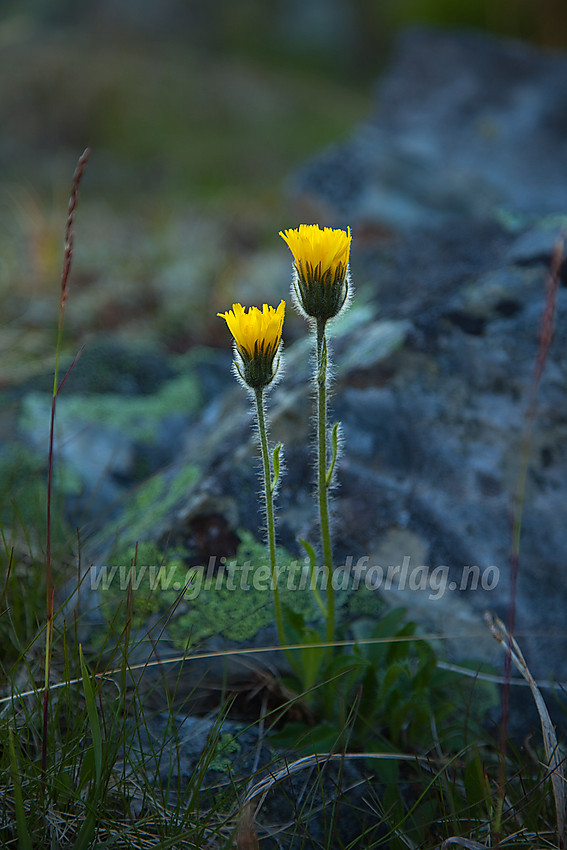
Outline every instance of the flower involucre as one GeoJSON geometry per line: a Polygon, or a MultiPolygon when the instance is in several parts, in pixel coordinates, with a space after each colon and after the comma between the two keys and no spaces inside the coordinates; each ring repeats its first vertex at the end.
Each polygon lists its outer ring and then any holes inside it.
{"type": "Polygon", "coordinates": [[[299,307],[309,316],[325,321],[338,314],[346,302],[349,294],[349,274],[348,270],[351,242],[350,226],[347,231],[326,227],[322,229],[317,225],[301,225],[296,229],[281,230],[280,235],[286,242],[293,255],[296,278],[294,288],[299,307]]]}
{"type": "Polygon", "coordinates": [[[247,385],[255,389],[271,382],[275,376],[273,364],[280,345],[285,311],[285,303],[283,299],[277,308],[264,304],[261,310],[253,306],[246,310],[241,304],[235,303],[230,311],[216,314],[226,320],[228,327],[234,338],[237,351],[240,356],[242,371],[237,364],[238,372],[247,385]]]}

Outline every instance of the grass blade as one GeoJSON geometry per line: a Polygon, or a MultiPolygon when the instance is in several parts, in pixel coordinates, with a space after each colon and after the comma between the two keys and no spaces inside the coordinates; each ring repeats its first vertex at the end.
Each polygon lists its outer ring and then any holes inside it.
{"type": "Polygon", "coordinates": [[[490,614],[486,614],[485,619],[493,635],[509,654],[514,665],[529,684],[541,722],[543,742],[555,800],[558,836],[561,847],[565,846],[565,818],[567,802],[565,791],[565,778],[563,772],[563,759],[560,751],[556,734],[546,704],[536,683],[532,676],[518,644],[514,638],[510,636],[504,624],[496,617],[490,614]]]}
{"type": "Polygon", "coordinates": [[[83,685],[90,729],[91,730],[94,758],[96,786],[99,786],[102,778],[102,738],[94,691],[83,655],[81,644],[79,647],[80,661],[83,685]]]}
{"type": "Polygon", "coordinates": [[[28,829],[21,788],[19,781],[19,775],[17,758],[13,732],[12,728],[8,726],[10,767],[11,771],[14,794],[14,800],[19,850],[33,850],[33,844],[28,829]]]}

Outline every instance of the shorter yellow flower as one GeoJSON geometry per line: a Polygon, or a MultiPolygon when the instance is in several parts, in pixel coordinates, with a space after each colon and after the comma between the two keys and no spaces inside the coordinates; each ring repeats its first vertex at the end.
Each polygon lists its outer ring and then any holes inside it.
{"type": "Polygon", "coordinates": [[[288,245],[293,255],[295,272],[294,289],[298,306],[309,316],[325,321],[338,314],[346,302],[349,294],[349,258],[352,238],[350,228],[345,231],[326,227],[322,229],[317,225],[300,225],[299,228],[280,231],[280,235],[288,245]]]}
{"type": "Polygon", "coordinates": [[[274,360],[280,346],[285,310],[285,301],[282,300],[277,308],[264,304],[262,310],[252,306],[247,310],[238,303],[233,304],[232,310],[217,315],[226,320],[228,327],[234,338],[236,349],[241,363],[235,362],[238,373],[247,385],[254,389],[267,385],[273,380],[278,369],[274,370],[274,360]]]}

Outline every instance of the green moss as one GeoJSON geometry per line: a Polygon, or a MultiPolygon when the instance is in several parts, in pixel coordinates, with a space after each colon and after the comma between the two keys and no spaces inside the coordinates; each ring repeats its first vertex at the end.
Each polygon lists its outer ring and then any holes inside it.
{"type": "Polygon", "coordinates": [[[148,619],[156,614],[166,614],[175,603],[184,585],[187,570],[180,553],[170,553],[166,558],[155,543],[143,543],[130,550],[125,550],[113,559],[113,564],[93,569],[92,575],[101,596],[102,610],[106,619],[114,624],[114,628],[119,631],[125,625],[126,613],[125,602],[130,588],[134,597],[134,604],[132,610],[132,624],[135,629],[143,629],[147,624],[148,619]]]}
{"type": "MultiPolygon", "coordinates": [[[[132,577],[135,602],[133,611],[135,628],[143,628],[149,615],[165,615],[175,608],[175,613],[167,627],[167,634],[175,646],[182,649],[216,635],[239,642],[252,638],[258,631],[274,623],[273,593],[265,547],[248,532],[240,531],[241,543],[233,560],[225,564],[219,564],[213,575],[207,576],[204,567],[186,567],[181,551],[163,553],[153,544],[139,544],[136,557],[136,570],[132,572],[131,567],[135,554],[135,547],[125,548],[107,569],[108,576],[113,569],[112,580],[106,588],[99,585],[106,619],[113,620],[128,588],[128,580],[132,577]]],[[[299,571],[302,565],[284,548],[279,547],[277,551],[282,602],[309,620],[316,619],[317,611],[313,595],[308,588],[294,589],[298,582],[288,584],[289,568],[299,571]]]]}
{"type": "Polygon", "coordinates": [[[209,765],[209,769],[219,771],[223,773],[228,774],[232,772],[233,756],[241,752],[241,745],[229,732],[222,733],[216,745],[215,752],[212,760],[209,765]]]}
{"type": "MultiPolygon", "coordinates": [[[[274,623],[275,617],[269,567],[265,546],[254,538],[249,532],[240,531],[241,540],[235,559],[223,566],[212,579],[207,580],[203,572],[199,570],[194,570],[192,582],[185,596],[186,610],[167,629],[176,646],[185,647],[188,641],[195,643],[217,634],[238,642],[250,639],[261,629],[274,623]]],[[[288,568],[297,564],[297,560],[283,547],[277,547],[277,560],[280,573],[280,592],[282,603],[303,614],[306,619],[312,619],[318,615],[311,590],[294,590],[287,586],[288,568]]]]}
{"type": "Polygon", "coordinates": [[[374,620],[378,619],[388,607],[377,592],[364,586],[359,586],[357,590],[350,595],[348,601],[348,611],[350,619],[355,619],[361,617],[370,617],[374,620]]]}
{"type": "Polygon", "coordinates": [[[172,413],[190,413],[196,411],[201,403],[201,396],[197,380],[192,374],[185,374],[167,381],[160,391],[152,395],[119,396],[115,394],[85,395],[77,395],[62,397],[58,403],[58,423],[61,430],[65,428],[65,421],[83,420],[109,428],[114,428],[126,434],[134,441],[142,443],[150,443],[154,441],[156,424],[172,413]]]}
{"type": "MultiPolygon", "coordinates": [[[[0,526],[4,539],[3,553],[9,550],[15,539],[24,535],[29,554],[43,560],[45,551],[47,487],[47,473],[46,464],[39,461],[35,453],[21,444],[13,442],[0,455],[0,526]]],[[[61,491],[56,469],[55,485],[52,496],[52,549],[63,547],[69,553],[68,541],[74,536],[65,522],[62,506],[61,491]]]]}
{"type": "MultiPolygon", "coordinates": [[[[105,529],[105,536],[110,539],[116,538],[117,542],[115,550],[121,553],[125,546],[127,547],[123,553],[130,552],[127,562],[133,557],[133,546],[147,539],[149,529],[153,536],[157,536],[161,525],[176,505],[187,495],[198,479],[200,473],[198,467],[192,464],[187,464],[175,471],[169,470],[163,473],[156,474],[128,494],[128,502],[120,519],[113,523],[108,523],[105,529]]],[[[111,558],[117,563],[116,553],[111,558]]]]}

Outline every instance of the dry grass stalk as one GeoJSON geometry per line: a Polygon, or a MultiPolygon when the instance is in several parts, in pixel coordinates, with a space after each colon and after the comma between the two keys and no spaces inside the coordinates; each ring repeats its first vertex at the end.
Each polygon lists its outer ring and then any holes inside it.
{"type": "Polygon", "coordinates": [[[566,808],[565,777],[563,769],[564,761],[558,743],[556,733],[544,700],[515,639],[511,637],[502,621],[494,615],[488,612],[484,616],[492,634],[505,650],[516,668],[527,681],[533,696],[540,719],[544,746],[548,768],[552,784],[556,810],[558,841],[560,847],[565,847],[565,822],[566,808]]]}

